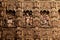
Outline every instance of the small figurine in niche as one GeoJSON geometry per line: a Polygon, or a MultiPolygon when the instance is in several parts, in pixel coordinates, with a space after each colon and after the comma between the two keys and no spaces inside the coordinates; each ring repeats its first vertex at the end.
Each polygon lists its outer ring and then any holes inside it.
{"type": "Polygon", "coordinates": [[[41,10],[40,12],[42,16],[41,23],[41,25],[49,27],[47,26],[51,26],[49,24],[49,11],[47,10],[42,10],[44,11],[41,10]]]}
{"type": "Polygon", "coordinates": [[[32,14],[32,10],[24,10],[23,12],[24,14],[22,15],[27,17],[25,17],[27,25],[32,25],[31,21],[32,19],[31,20],[32,16],[31,18],[32,14]]]}

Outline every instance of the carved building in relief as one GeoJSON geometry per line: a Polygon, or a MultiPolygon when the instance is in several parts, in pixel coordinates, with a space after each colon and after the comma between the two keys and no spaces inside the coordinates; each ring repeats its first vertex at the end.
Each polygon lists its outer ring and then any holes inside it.
{"type": "Polygon", "coordinates": [[[3,40],[60,40],[60,1],[58,0],[0,0],[0,39],[3,40]]]}

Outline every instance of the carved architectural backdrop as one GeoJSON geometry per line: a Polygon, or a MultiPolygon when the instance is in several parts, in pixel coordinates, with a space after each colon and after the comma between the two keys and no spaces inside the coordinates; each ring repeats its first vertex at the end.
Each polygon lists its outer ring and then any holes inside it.
{"type": "Polygon", "coordinates": [[[0,0],[0,40],[60,40],[60,1],[58,0],[0,0]]]}

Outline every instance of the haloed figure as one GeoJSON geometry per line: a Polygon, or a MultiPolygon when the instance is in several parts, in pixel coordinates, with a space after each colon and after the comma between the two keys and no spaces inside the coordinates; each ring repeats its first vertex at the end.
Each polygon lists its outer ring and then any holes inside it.
{"type": "Polygon", "coordinates": [[[27,25],[31,25],[32,21],[32,16],[31,18],[28,14],[26,17],[26,21],[27,25]]]}
{"type": "Polygon", "coordinates": [[[46,24],[46,26],[49,25],[49,11],[47,10],[42,10],[44,11],[40,11],[41,15],[42,15],[41,24],[45,26],[46,24]]]}
{"type": "Polygon", "coordinates": [[[31,24],[30,21],[32,15],[32,11],[30,10],[25,10],[22,12],[24,12],[23,16],[25,16],[27,25],[30,25],[31,24]]]}

